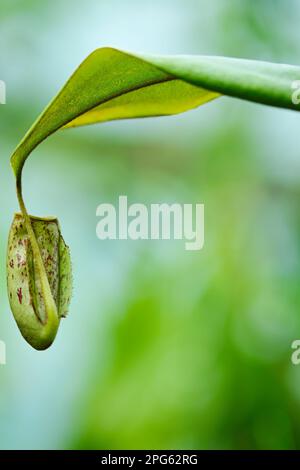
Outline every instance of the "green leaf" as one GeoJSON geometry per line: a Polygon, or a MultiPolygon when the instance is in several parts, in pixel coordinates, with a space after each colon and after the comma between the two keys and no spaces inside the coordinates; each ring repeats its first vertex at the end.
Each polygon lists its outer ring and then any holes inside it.
{"type": "Polygon", "coordinates": [[[20,174],[26,158],[33,149],[52,133],[64,127],[73,127],[116,119],[176,114],[183,112],[207,102],[221,95],[221,94],[256,102],[285,108],[298,109],[292,102],[292,82],[300,78],[300,67],[249,60],[206,56],[164,56],[136,55],[111,48],[101,48],[93,52],[77,69],[62,89],[37,120],[16,149],[11,160],[12,166],[16,175],[20,174]]]}

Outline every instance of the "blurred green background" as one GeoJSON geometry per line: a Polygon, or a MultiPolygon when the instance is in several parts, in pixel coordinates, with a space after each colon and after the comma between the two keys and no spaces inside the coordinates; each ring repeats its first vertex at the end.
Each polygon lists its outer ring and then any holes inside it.
{"type": "Polygon", "coordinates": [[[25,201],[32,215],[57,215],[73,257],[74,287],[70,316],[63,321],[54,347],[42,353],[34,351],[23,341],[10,312],[6,295],[5,264],[7,234],[17,204],[13,176],[8,163],[10,153],[29,126],[83,58],[96,47],[108,45],[139,52],[217,54],[299,64],[300,6],[296,0],[210,0],[101,1],[97,0],[0,0],[0,78],[7,82],[7,104],[0,107],[1,191],[0,257],[1,293],[0,337],[7,345],[7,366],[0,366],[0,449],[113,449],[120,448],[277,449],[300,448],[300,366],[291,365],[291,341],[300,338],[300,193],[299,114],[224,98],[177,117],[117,122],[58,133],[47,140],[29,159],[24,172],[25,201]],[[102,202],[116,203],[120,194],[127,194],[130,202],[204,202],[206,211],[205,246],[201,252],[187,252],[182,241],[101,241],[96,238],[96,206],[102,202]]]}

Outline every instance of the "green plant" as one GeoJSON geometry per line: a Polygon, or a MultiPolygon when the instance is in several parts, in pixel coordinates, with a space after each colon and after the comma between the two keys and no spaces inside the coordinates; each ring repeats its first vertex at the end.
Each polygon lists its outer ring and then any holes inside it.
{"type": "Polygon", "coordinates": [[[77,69],[53,101],[49,104],[18,145],[11,158],[11,163],[16,179],[16,187],[21,213],[16,215],[10,230],[7,261],[9,299],[12,311],[23,336],[35,349],[44,349],[50,346],[56,335],[61,317],[66,315],[70,298],[72,277],[69,251],[62,238],[57,220],[29,216],[22,196],[22,170],[28,156],[40,143],[57,130],[118,119],[168,115],[184,112],[223,95],[227,95],[259,103],[291,109],[298,109],[292,100],[292,85],[300,76],[300,67],[239,59],[199,56],[154,56],[133,54],[110,48],[102,48],[93,52],[77,69]]]}

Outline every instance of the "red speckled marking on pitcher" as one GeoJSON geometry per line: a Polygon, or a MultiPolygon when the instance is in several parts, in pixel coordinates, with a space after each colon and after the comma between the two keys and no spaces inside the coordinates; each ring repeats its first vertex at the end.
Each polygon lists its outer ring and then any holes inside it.
{"type": "Polygon", "coordinates": [[[22,288],[18,288],[17,292],[18,300],[19,298],[19,303],[22,304],[22,300],[23,296],[22,292],[22,288]]]}

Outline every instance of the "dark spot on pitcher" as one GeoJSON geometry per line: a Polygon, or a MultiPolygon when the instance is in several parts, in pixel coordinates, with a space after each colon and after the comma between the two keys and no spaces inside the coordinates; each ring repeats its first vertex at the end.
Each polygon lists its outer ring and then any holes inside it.
{"type": "Polygon", "coordinates": [[[20,288],[22,287],[18,288],[17,293],[18,299],[20,304],[22,304],[22,300],[23,296],[22,292],[22,288],[20,288]]]}

